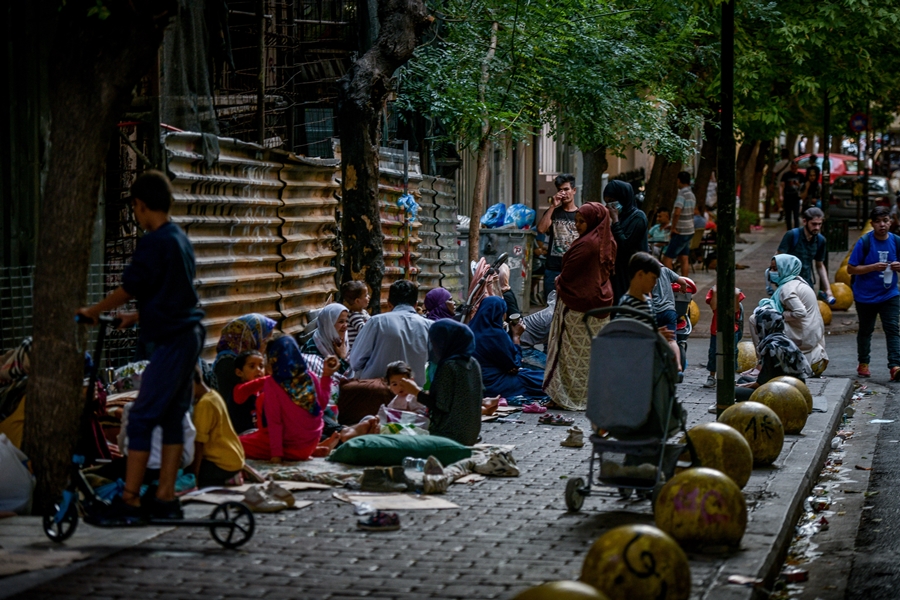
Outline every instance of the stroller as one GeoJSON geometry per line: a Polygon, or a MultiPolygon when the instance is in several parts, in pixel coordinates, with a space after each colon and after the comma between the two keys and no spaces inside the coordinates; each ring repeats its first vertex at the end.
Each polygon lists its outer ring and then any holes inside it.
{"type": "MultiPolygon", "coordinates": [[[[571,511],[578,511],[594,485],[617,488],[621,497],[627,499],[636,491],[642,498],[654,500],[665,481],[673,475],[679,458],[686,449],[690,452],[691,464],[697,464],[695,453],[686,432],[686,413],[675,397],[677,371],[671,348],[659,333],[644,323],[633,319],[619,319],[607,324],[591,342],[591,366],[588,384],[588,398],[586,414],[595,430],[590,439],[592,450],[587,481],[580,477],[569,479],[565,492],[566,507],[571,511]],[[680,431],[685,434],[685,443],[670,443],[668,439],[680,431]],[[604,460],[610,455],[619,460],[604,460]]],[[[616,306],[588,311],[584,316],[586,327],[588,318],[618,313],[628,316],[639,316],[644,314],[630,307],[616,306]]]]}
{"type": "Polygon", "coordinates": [[[676,284],[672,285],[675,301],[675,308],[678,318],[676,333],[676,341],[680,351],[681,372],[685,372],[687,368],[687,341],[692,331],[692,325],[688,313],[693,294],[699,290],[696,285],[690,278],[685,278],[688,283],[686,291],[681,291],[681,287],[676,284]]]}

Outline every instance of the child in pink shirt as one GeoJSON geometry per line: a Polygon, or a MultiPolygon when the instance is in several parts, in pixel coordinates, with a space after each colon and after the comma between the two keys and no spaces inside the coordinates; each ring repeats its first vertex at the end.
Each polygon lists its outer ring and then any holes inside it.
{"type": "Polygon", "coordinates": [[[316,449],[324,426],[323,415],[329,399],[332,375],[338,367],[337,357],[331,356],[325,359],[321,379],[309,372],[296,342],[292,337],[283,336],[269,342],[267,348],[267,370],[272,374],[238,386],[233,390],[236,403],[242,403],[251,395],[263,392],[264,399],[258,431],[240,437],[247,458],[274,462],[308,460],[316,449]]]}

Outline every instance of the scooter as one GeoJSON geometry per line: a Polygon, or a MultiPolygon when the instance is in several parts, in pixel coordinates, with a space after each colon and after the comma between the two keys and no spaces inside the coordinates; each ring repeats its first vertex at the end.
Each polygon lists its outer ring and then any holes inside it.
{"type": "MultiPolygon", "coordinates": [[[[82,470],[85,464],[85,456],[76,454],[72,460],[70,480],[51,512],[43,517],[43,531],[51,541],[61,543],[73,535],[77,527],[80,516],[102,513],[106,504],[88,482],[82,470]]],[[[215,507],[206,519],[149,519],[145,526],[175,526],[208,528],[213,539],[223,547],[233,549],[241,546],[251,539],[255,530],[255,516],[244,503],[229,501],[215,507]]],[[[121,321],[112,317],[99,316],[100,329],[98,333],[95,354],[89,377],[82,420],[81,436],[89,422],[96,391],[96,383],[107,327],[116,328],[121,321]]],[[[89,319],[78,316],[76,322],[84,324],[92,324],[89,319]]]]}
{"type": "Polygon", "coordinates": [[[689,316],[689,306],[693,296],[698,290],[696,285],[690,278],[684,278],[687,282],[686,289],[682,290],[678,283],[672,284],[675,299],[676,311],[678,318],[676,329],[676,342],[679,348],[681,365],[681,373],[685,372],[687,367],[687,341],[692,331],[692,325],[689,316]]]}

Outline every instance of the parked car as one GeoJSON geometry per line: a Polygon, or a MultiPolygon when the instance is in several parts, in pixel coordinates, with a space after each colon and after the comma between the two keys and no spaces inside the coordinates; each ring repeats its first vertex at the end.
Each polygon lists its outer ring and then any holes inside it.
{"type": "MultiPolygon", "coordinates": [[[[830,163],[831,167],[830,176],[830,180],[833,185],[838,177],[846,175],[854,175],[859,173],[859,163],[856,157],[848,155],[838,154],[830,154],[830,163]]],[[[803,154],[796,159],[798,164],[798,171],[805,176],[807,169],[814,164],[821,169],[824,162],[823,155],[803,154]]]]}
{"type": "MultiPolygon", "coordinates": [[[[862,222],[868,217],[862,214],[863,206],[858,206],[859,202],[853,198],[854,186],[863,178],[856,176],[843,176],[834,181],[831,193],[831,199],[829,207],[829,215],[835,217],[857,219],[857,208],[860,212],[859,217],[862,222]]],[[[868,179],[868,195],[869,201],[868,206],[870,211],[875,205],[892,206],[894,194],[890,190],[888,177],[871,175],[868,179]]]]}

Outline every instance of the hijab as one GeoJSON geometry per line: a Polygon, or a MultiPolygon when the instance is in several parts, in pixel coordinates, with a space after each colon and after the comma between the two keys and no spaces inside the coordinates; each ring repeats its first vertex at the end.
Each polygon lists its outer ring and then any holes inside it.
{"type": "Polygon", "coordinates": [[[588,229],[583,235],[573,242],[568,251],[563,255],[561,272],[556,281],[558,297],[569,309],[579,312],[586,312],[591,309],[609,306],[613,304],[613,295],[610,277],[614,270],[617,245],[613,237],[606,207],[599,203],[592,202],[582,205],[577,212],[586,220],[588,229]]]}
{"type": "Polygon", "coordinates": [[[222,330],[216,349],[216,362],[228,356],[235,357],[244,351],[260,349],[264,340],[270,336],[277,324],[274,320],[257,313],[251,313],[229,322],[222,330]]]}
{"type": "MultiPolygon", "coordinates": [[[[788,254],[780,254],[773,257],[776,263],[777,273],[769,272],[770,281],[775,284],[778,288],[773,294],[770,301],[772,307],[780,313],[783,313],[783,307],[779,292],[780,287],[788,282],[798,278],[802,268],[802,264],[799,258],[788,254]]],[[[760,302],[760,306],[763,306],[766,299],[760,302]]]]}
{"type": "Polygon", "coordinates": [[[427,318],[432,321],[437,321],[443,319],[455,319],[455,315],[447,308],[446,302],[452,298],[452,294],[447,290],[441,287],[430,290],[426,295],[424,301],[424,305],[427,312],[427,318]]]}
{"type": "Polygon", "coordinates": [[[307,367],[299,348],[294,338],[290,336],[282,336],[267,345],[267,361],[271,368],[272,378],[285,392],[293,403],[314,416],[320,415],[321,410],[318,401],[314,382],[307,371],[307,367]]]}
{"type": "Polygon", "coordinates": [[[639,210],[636,205],[633,188],[629,183],[618,180],[610,180],[604,189],[603,193],[604,199],[610,199],[618,202],[621,206],[619,213],[620,220],[623,222],[629,218],[634,213],[639,210]]]}
{"type": "Polygon", "coordinates": [[[312,338],[315,345],[322,357],[327,357],[335,354],[335,345],[342,342],[345,348],[349,346],[346,330],[341,337],[337,332],[335,326],[341,315],[345,312],[349,313],[349,309],[345,305],[338,303],[331,303],[322,309],[317,318],[317,326],[312,338]]]}
{"type": "Polygon", "coordinates": [[[767,355],[775,359],[785,374],[805,379],[812,376],[812,370],[807,359],[794,342],[786,337],[784,331],[784,320],[781,313],[766,306],[761,306],[754,310],[757,333],[760,341],[757,349],[760,359],[767,355]]]}
{"type": "MultiPolygon", "coordinates": [[[[472,297],[471,307],[469,315],[470,320],[476,314],[482,302],[486,297],[495,296],[494,283],[498,279],[498,275],[492,275],[487,277],[484,285],[476,296],[472,297]]],[[[470,283],[469,294],[472,294],[480,280],[490,268],[490,264],[482,257],[477,264],[470,283]]]]}
{"type": "Polygon", "coordinates": [[[479,310],[468,325],[474,337],[476,346],[474,354],[482,364],[496,363],[501,356],[510,359],[515,356],[515,347],[509,335],[503,328],[503,317],[506,311],[506,303],[501,297],[492,296],[484,299],[479,310]]]}
{"type": "Polygon", "coordinates": [[[450,319],[442,319],[429,328],[429,362],[439,365],[451,359],[468,359],[475,353],[476,347],[474,334],[470,328],[450,319]]]}

